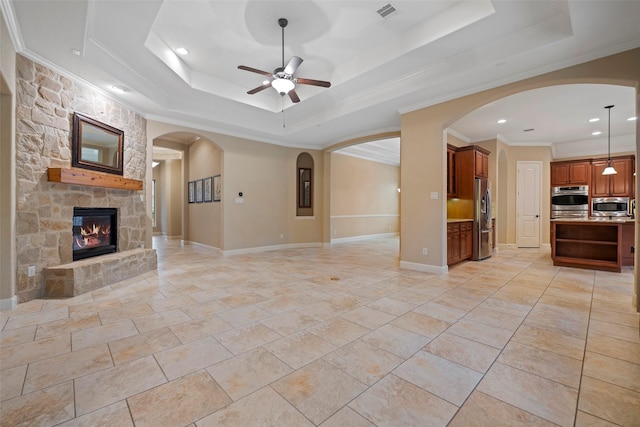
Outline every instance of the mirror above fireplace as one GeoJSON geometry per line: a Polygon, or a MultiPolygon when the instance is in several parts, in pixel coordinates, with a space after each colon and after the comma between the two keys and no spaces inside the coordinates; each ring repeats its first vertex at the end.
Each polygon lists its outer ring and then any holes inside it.
{"type": "Polygon", "coordinates": [[[76,112],[73,119],[72,158],[72,166],[87,169],[115,174],[119,175],[123,175],[123,152],[124,132],[109,125],[100,122],[92,118],[76,112]]]}

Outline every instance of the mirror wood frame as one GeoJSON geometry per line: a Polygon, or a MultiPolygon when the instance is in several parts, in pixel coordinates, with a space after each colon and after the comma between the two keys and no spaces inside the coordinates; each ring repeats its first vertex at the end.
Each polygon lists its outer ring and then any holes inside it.
{"type": "Polygon", "coordinates": [[[72,151],[72,167],[75,167],[119,175],[123,175],[123,152],[124,132],[109,125],[100,122],[92,118],[76,112],[73,118],[72,151]],[[82,157],[83,148],[96,148],[105,146],[107,156],[114,161],[93,161],[82,157]],[[92,135],[97,133],[104,137],[102,141],[94,140],[92,145],[92,135]]]}

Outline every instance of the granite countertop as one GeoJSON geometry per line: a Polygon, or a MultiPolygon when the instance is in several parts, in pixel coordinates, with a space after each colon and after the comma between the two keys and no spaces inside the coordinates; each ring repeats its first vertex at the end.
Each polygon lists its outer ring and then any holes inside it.
{"type": "Polygon", "coordinates": [[[464,222],[473,221],[473,218],[468,218],[470,219],[447,219],[447,223],[453,223],[464,222]]]}
{"type": "Polygon", "coordinates": [[[613,218],[605,217],[590,217],[588,218],[561,218],[551,219],[552,222],[574,222],[597,223],[635,223],[635,219],[632,219],[628,217],[611,217],[613,218]]]}

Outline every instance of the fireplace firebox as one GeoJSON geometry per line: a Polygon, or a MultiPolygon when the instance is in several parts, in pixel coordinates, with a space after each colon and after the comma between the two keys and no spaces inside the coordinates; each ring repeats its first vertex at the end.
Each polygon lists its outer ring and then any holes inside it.
{"type": "Polygon", "coordinates": [[[74,207],[72,232],[73,236],[73,260],[75,261],[91,257],[117,252],[117,208],[94,208],[74,207]]]}

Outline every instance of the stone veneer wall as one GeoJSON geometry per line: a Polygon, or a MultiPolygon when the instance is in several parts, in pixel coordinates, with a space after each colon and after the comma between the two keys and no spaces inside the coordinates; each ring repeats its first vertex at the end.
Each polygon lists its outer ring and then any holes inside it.
{"type": "Polygon", "coordinates": [[[142,191],[119,190],[48,182],[47,167],[71,167],[71,149],[73,112],[79,112],[124,131],[124,177],[144,181],[146,162],[146,120],[140,115],[125,108],[113,100],[83,84],[76,82],[18,54],[16,62],[16,102],[17,244],[17,295],[20,302],[44,296],[43,268],[72,262],[72,223],[73,207],[115,207],[119,210],[118,251],[124,251],[142,247],[144,243],[146,214],[142,191]],[[36,267],[36,277],[28,277],[28,268],[31,264],[36,267]]]}

